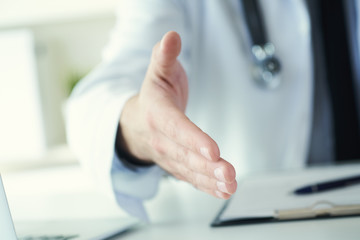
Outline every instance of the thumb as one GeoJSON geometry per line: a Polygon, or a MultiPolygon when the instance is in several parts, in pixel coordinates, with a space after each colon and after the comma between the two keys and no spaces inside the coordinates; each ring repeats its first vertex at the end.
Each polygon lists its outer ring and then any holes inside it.
{"type": "MultiPolygon", "coordinates": [[[[163,96],[170,97],[172,103],[175,103],[177,107],[184,111],[186,107],[188,96],[188,83],[186,74],[183,68],[177,58],[181,50],[181,40],[179,34],[173,31],[170,31],[164,35],[160,42],[159,42],[154,46],[151,59],[142,88],[143,96],[150,94],[154,98],[154,90],[160,90],[163,96]]],[[[158,91],[155,95],[159,95],[158,91]]]]}
{"type": "Polygon", "coordinates": [[[171,32],[166,33],[163,37],[159,44],[157,44],[153,52],[155,60],[156,63],[162,73],[165,73],[172,68],[175,64],[177,60],[178,55],[180,54],[181,48],[181,39],[178,33],[174,31],[169,31],[171,32]]]}

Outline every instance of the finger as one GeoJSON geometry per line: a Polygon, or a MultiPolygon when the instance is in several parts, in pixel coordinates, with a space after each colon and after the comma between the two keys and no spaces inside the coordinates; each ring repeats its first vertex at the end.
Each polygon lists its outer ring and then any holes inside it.
{"type": "Polygon", "coordinates": [[[214,190],[216,191],[210,190],[205,190],[203,191],[215,197],[222,199],[228,199],[232,196],[230,194],[224,193],[220,191],[214,190]]]}
{"type": "MultiPolygon", "coordinates": [[[[199,190],[204,192],[215,197],[223,199],[228,199],[230,198],[232,194],[226,193],[216,189],[204,188],[201,189],[196,186],[193,186],[199,190]]],[[[185,177],[184,177],[180,174],[176,174],[172,176],[174,176],[178,179],[184,181],[185,181],[185,177]]]]}
{"type": "MultiPolygon", "coordinates": [[[[164,35],[160,42],[155,45],[152,51],[151,61],[150,64],[150,68],[154,70],[156,75],[162,77],[164,80],[169,81],[168,77],[173,71],[176,66],[177,62],[177,57],[179,56],[181,49],[181,39],[178,33],[174,32],[175,31],[170,31],[164,35]]],[[[170,82],[167,83],[171,84],[170,82]]]]}
{"type": "MultiPolygon", "coordinates": [[[[211,162],[207,160],[201,156],[185,148],[169,141],[164,140],[160,141],[155,141],[161,143],[161,145],[155,147],[157,154],[156,158],[159,159],[155,162],[161,167],[177,178],[184,181],[188,182],[198,189],[205,192],[212,191],[214,194],[217,191],[231,195],[235,192],[237,187],[237,183],[235,179],[230,182],[224,182],[215,178],[214,168],[218,166],[210,166],[213,165],[219,165],[218,162],[211,162]],[[211,170],[212,174],[208,172],[203,168],[194,168],[193,161],[199,161],[203,162],[208,165],[211,170]],[[178,151],[175,149],[183,149],[178,151]]],[[[222,159],[223,163],[228,164],[232,169],[233,167],[229,163],[222,159]]]]}
{"type": "Polygon", "coordinates": [[[235,169],[231,164],[223,159],[215,162],[213,161],[209,161],[201,155],[183,146],[171,141],[167,137],[163,136],[161,140],[158,140],[153,143],[153,149],[157,152],[157,156],[154,158],[161,158],[167,161],[175,161],[182,165],[188,169],[194,172],[202,174],[221,182],[230,183],[234,181],[236,177],[235,169]]]}
{"type": "Polygon", "coordinates": [[[178,33],[174,32],[175,31],[170,31],[164,35],[160,42],[155,45],[153,49],[152,56],[151,64],[156,65],[155,69],[160,76],[167,76],[173,69],[177,61],[177,57],[179,56],[181,49],[181,39],[178,33]]]}
{"type": "Polygon", "coordinates": [[[174,107],[170,106],[161,106],[155,111],[154,118],[150,119],[151,123],[156,130],[158,130],[166,136],[171,140],[201,155],[207,159],[211,161],[218,161],[220,158],[220,151],[215,141],[209,136],[205,133],[192,122],[178,109],[174,107]]]}
{"type": "Polygon", "coordinates": [[[174,175],[176,177],[181,180],[185,181],[191,184],[196,188],[202,191],[206,192],[211,191],[216,192],[214,191],[219,191],[223,193],[230,194],[230,195],[236,192],[237,187],[237,183],[235,180],[231,183],[226,183],[219,181],[215,179],[199,173],[192,171],[188,169],[183,165],[179,164],[179,165],[174,167],[178,170],[177,171],[174,175]]]}
{"type": "Polygon", "coordinates": [[[193,175],[189,179],[193,182],[189,182],[196,187],[198,189],[202,191],[210,190],[213,191],[219,191],[223,193],[230,194],[230,195],[236,192],[237,187],[237,183],[238,182],[234,181],[231,183],[225,183],[201,174],[195,172],[191,172],[193,175]]]}
{"type": "Polygon", "coordinates": [[[143,86],[145,90],[148,86],[151,89],[161,90],[162,95],[159,92],[153,93],[159,96],[165,96],[179,108],[183,111],[185,111],[188,97],[188,83],[185,71],[179,61],[176,60],[181,50],[181,40],[179,35],[175,32],[169,32],[163,36],[161,41],[154,46],[152,54],[152,58],[147,72],[143,86]],[[156,88],[152,88],[149,86],[157,86],[156,88]]]}

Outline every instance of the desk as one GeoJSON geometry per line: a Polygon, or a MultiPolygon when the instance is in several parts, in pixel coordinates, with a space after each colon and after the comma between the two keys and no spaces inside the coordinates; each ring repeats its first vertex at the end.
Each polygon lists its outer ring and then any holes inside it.
{"type": "Polygon", "coordinates": [[[312,239],[321,240],[346,240],[356,240],[360,239],[360,218],[346,218],[333,220],[309,221],[295,222],[277,223],[242,226],[235,226],[219,228],[209,228],[209,218],[195,218],[187,221],[182,220],[165,222],[156,222],[152,224],[130,232],[116,239],[133,240],[155,239],[160,240],[164,239],[179,240],[197,240],[201,239],[212,240],[218,240],[222,239],[226,240],[235,239],[268,240],[272,239],[279,240],[308,240],[312,239]]]}
{"type": "MultiPolygon", "coordinates": [[[[150,202],[148,208],[151,216],[155,216],[152,223],[141,227],[118,239],[134,240],[147,239],[195,239],[217,240],[222,239],[245,239],[258,240],[262,239],[267,240],[271,239],[280,240],[305,240],[322,240],[337,240],[342,239],[351,240],[360,239],[360,217],[341,218],[335,219],[304,221],[300,221],[277,223],[270,223],[213,228],[209,226],[214,217],[224,203],[224,201],[215,199],[191,188],[186,186],[186,184],[169,180],[162,185],[158,196],[157,202],[150,202]],[[158,204],[164,206],[162,217],[158,215],[163,209],[156,209],[156,213],[152,211],[152,207],[158,204]],[[188,196],[180,196],[180,192],[184,193],[188,196]],[[184,201],[184,205],[180,205],[180,201],[184,201]],[[170,191],[177,188],[178,191],[170,191]],[[169,205],[173,206],[170,209],[169,205]]],[[[356,165],[358,169],[360,165],[356,165]]]]}
{"type": "MultiPolygon", "coordinates": [[[[196,190],[187,184],[173,179],[169,178],[163,181],[160,187],[158,195],[152,200],[145,203],[151,219],[151,224],[142,224],[133,230],[113,239],[135,240],[154,239],[158,240],[167,239],[197,239],[217,240],[222,239],[249,239],[253,240],[262,239],[274,239],[278,240],[285,239],[297,239],[336,240],[340,239],[351,240],[360,239],[360,217],[345,218],[339,219],[260,224],[256,225],[236,226],[217,228],[210,228],[210,223],[213,219],[223,204],[223,200],[216,199],[196,190]]],[[[97,192],[86,179],[78,166],[62,167],[55,170],[43,171],[34,171],[24,174],[4,174],[4,182],[8,187],[8,195],[13,214],[16,219],[29,219],[29,217],[48,218],[46,217],[58,218],[71,217],[75,212],[77,218],[90,217],[120,216],[125,214],[111,201],[97,192]],[[37,189],[30,194],[42,194],[46,192],[48,201],[35,204],[39,196],[30,197],[28,206],[22,199],[31,192],[21,190],[22,181],[31,182],[37,189]],[[66,213],[64,211],[64,202],[68,204],[66,213]],[[45,178],[52,185],[42,183],[45,178]],[[69,183],[74,183],[69,187],[63,187],[69,183]],[[62,197],[58,198],[54,197],[60,193],[62,197]],[[63,176],[67,176],[66,181],[63,176]]]]}

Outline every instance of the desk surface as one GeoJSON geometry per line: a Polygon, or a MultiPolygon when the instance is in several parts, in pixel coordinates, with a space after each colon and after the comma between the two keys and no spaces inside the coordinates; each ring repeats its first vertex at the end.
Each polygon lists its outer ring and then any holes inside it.
{"type": "MultiPolygon", "coordinates": [[[[169,178],[163,181],[160,187],[158,195],[152,200],[145,203],[152,223],[142,224],[134,229],[114,239],[136,240],[151,239],[159,240],[164,239],[248,239],[256,240],[261,239],[274,239],[278,240],[285,239],[324,239],[328,240],[349,239],[360,239],[360,217],[356,217],[336,219],[274,223],[213,228],[210,227],[210,223],[225,202],[214,198],[196,190],[188,184],[169,178]]],[[[76,218],[109,217],[126,215],[111,200],[95,191],[82,172],[79,167],[63,167],[56,170],[16,174],[3,175],[6,190],[8,193],[9,203],[15,219],[28,219],[36,215],[39,219],[74,217],[66,214],[76,214],[76,218]],[[30,191],[21,190],[21,186],[25,181],[28,185],[37,186],[30,191]],[[27,198],[27,204],[24,204],[23,198],[27,198]],[[64,211],[65,204],[68,211],[64,211]],[[57,197],[60,192],[61,198],[57,197]]]]}
{"type": "Polygon", "coordinates": [[[254,225],[225,227],[219,228],[209,228],[209,219],[205,218],[196,218],[189,220],[176,220],[165,222],[158,222],[139,228],[115,239],[135,240],[152,239],[170,239],[175,240],[192,239],[196,240],[201,239],[212,240],[227,239],[236,239],[267,240],[271,239],[282,240],[294,240],[315,239],[337,240],[342,239],[351,240],[360,239],[360,217],[355,218],[349,218],[326,220],[303,221],[280,223],[270,223],[254,225]]]}

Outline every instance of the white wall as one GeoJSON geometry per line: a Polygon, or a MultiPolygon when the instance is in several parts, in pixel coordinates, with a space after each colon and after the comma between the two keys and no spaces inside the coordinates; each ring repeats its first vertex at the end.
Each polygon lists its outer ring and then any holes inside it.
{"type": "MultiPolygon", "coordinates": [[[[115,17],[111,14],[96,17],[78,18],[71,20],[64,19],[60,21],[53,21],[38,23],[31,26],[12,27],[0,29],[0,33],[11,30],[14,31],[21,29],[25,29],[33,34],[34,40],[35,71],[38,76],[34,83],[39,85],[39,91],[40,107],[43,121],[42,130],[38,130],[39,134],[44,130],[46,150],[65,143],[65,132],[62,107],[68,95],[69,87],[69,78],[73,72],[82,73],[87,72],[100,62],[102,49],[108,40],[110,31],[115,22],[115,17]]],[[[35,156],[27,156],[28,160],[35,156]]],[[[8,160],[0,158],[0,161],[8,160]]],[[[0,148],[0,157],[1,155],[1,146],[0,148]]],[[[11,50],[8,54],[11,54],[11,50]]]]}
{"type": "Polygon", "coordinates": [[[33,51],[34,41],[33,35],[31,31],[21,30],[15,30],[0,32],[0,129],[0,160],[6,159],[11,160],[17,158],[24,158],[27,156],[40,157],[44,152],[46,147],[41,104],[39,92],[38,75],[36,69],[36,58],[33,51]]]}
{"type": "Polygon", "coordinates": [[[45,124],[47,136],[47,143],[51,146],[57,145],[65,142],[65,138],[64,125],[62,111],[62,106],[68,94],[69,88],[69,79],[72,73],[77,73],[84,74],[90,71],[96,65],[101,61],[101,52],[108,39],[110,30],[114,24],[114,19],[110,17],[109,18],[91,19],[62,23],[38,26],[31,29],[33,29],[37,44],[37,55],[39,70],[42,101],[45,114],[45,124]]]}

